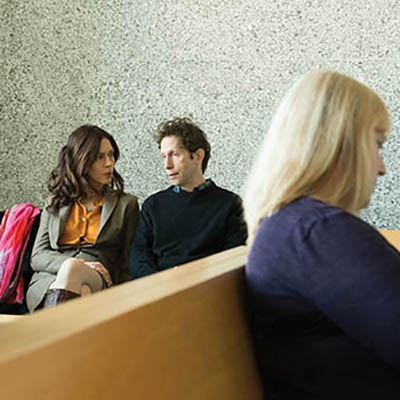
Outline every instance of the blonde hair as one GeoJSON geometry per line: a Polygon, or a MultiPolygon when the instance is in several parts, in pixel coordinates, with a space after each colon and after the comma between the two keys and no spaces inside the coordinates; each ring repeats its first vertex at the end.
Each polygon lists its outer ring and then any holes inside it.
{"type": "Polygon", "coordinates": [[[371,163],[371,137],[376,129],[387,134],[389,127],[389,116],[385,105],[376,93],[361,83],[345,75],[331,71],[317,70],[306,75],[296,83],[282,101],[273,118],[268,132],[247,182],[244,200],[245,214],[249,230],[249,242],[251,242],[261,220],[277,212],[285,205],[302,196],[316,196],[321,200],[354,213],[366,205],[372,192],[371,183],[372,168],[371,163]]]}

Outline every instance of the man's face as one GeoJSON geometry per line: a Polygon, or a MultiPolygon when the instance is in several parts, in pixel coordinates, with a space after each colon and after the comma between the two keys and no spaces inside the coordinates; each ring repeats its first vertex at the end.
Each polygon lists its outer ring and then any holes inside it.
{"type": "Polygon", "coordinates": [[[170,180],[173,185],[178,186],[185,190],[191,191],[196,184],[199,174],[202,175],[201,168],[201,161],[200,164],[195,154],[191,155],[188,150],[183,147],[179,138],[175,136],[167,136],[162,139],[160,146],[160,151],[164,161],[164,167],[170,180]]]}

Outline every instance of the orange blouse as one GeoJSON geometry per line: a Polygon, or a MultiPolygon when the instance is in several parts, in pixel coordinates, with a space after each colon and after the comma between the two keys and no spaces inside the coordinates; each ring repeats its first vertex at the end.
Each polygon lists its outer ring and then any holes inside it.
{"type": "Polygon", "coordinates": [[[87,211],[86,208],[79,200],[72,205],[64,230],[58,241],[58,245],[68,245],[91,244],[95,243],[99,231],[101,215],[101,211],[103,203],[103,198],[95,206],[91,211],[87,211]]]}

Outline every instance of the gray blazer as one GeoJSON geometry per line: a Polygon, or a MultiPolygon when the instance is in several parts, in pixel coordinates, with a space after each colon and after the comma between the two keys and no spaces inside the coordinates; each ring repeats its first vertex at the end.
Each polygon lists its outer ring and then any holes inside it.
{"type": "Polygon", "coordinates": [[[93,245],[72,246],[58,246],[58,240],[63,230],[72,205],[62,207],[54,213],[43,210],[38,231],[32,252],[31,263],[32,268],[35,272],[31,279],[26,298],[28,308],[31,312],[39,305],[52,282],[55,280],[58,271],[63,261],[70,257],[81,258],[90,261],[99,261],[107,268],[114,283],[118,284],[131,279],[129,268],[129,252],[139,215],[138,198],[127,193],[119,197],[115,192],[105,193],[98,235],[96,241],[93,245]]]}

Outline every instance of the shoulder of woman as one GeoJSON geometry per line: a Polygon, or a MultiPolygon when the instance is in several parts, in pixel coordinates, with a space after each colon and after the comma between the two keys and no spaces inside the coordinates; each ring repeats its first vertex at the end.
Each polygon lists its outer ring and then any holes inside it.
{"type": "Polygon", "coordinates": [[[384,241],[378,231],[372,226],[358,217],[343,210],[338,209],[336,212],[328,213],[316,219],[309,224],[308,231],[306,236],[307,238],[311,237],[318,242],[325,241],[332,244],[333,242],[340,243],[340,247],[343,249],[348,246],[355,247],[353,246],[370,247],[374,247],[378,243],[384,241]]]}
{"type": "Polygon", "coordinates": [[[138,203],[138,197],[132,194],[128,193],[122,193],[124,194],[120,195],[119,200],[121,203],[128,204],[134,204],[138,203]]]}

